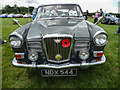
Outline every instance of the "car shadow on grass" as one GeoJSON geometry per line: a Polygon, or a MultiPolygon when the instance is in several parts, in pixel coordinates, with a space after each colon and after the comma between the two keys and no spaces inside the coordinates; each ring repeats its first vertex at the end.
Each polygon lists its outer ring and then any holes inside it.
{"type": "Polygon", "coordinates": [[[80,87],[78,88],[84,87],[88,87],[85,85],[91,85],[91,84],[93,80],[95,83],[97,77],[97,79],[101,79],[104,75],[103,74],[104,70],[103,72],[104,68],[103,69],[102,65],[100,66],[94,66],[87,68],[82,69],[78,68],[77,75],[78,76],[70,76],[68,77],[64,76],[66,77],[61,76],[53,77],[42,77],[40,71],[42,69],[36,69],[38,70],[34,69],[26,70],[26,71],[28,78],[32,83],[31,82],[30,87],[39,88],[73,88],[80,87]],[[84,84],[83,85],[83,86],[80,85],[84,84]]]}

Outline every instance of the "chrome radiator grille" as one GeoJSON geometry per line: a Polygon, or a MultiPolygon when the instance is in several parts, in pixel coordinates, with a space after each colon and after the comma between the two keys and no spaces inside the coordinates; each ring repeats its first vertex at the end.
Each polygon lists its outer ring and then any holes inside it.
{"type": "Polygon", "coordinates": [[[42,51],[41,43],[39,42],[30,42],[28,43],[27,44],[27,48],[31,51],[43,52],[42,51]]]}
{"type": "Polygon", "coordinates": [[[47,36],[49,37],[44,37],[43,42],[44,45],[47,58],[48,61],[59,63],[61,62],[68,61],[70,58],[71,49],[72,43],[72,41],[73,39],[71,35],[70,37],[65,35],[65,38],[63,34],[63,36],[61,35],[59,35],[61,36],[57,35],[53,37],[51,37],[47,36]],[[62,41],[66,39],[69,40],[70,44],[69,47],[64,47],[62,41]],[[61,59],[59,60],[56,59],[57,54],[58,55],[61,56],[61,59]],[[56,40],[60,41],[58,44],[56,41],[56,40]]]}

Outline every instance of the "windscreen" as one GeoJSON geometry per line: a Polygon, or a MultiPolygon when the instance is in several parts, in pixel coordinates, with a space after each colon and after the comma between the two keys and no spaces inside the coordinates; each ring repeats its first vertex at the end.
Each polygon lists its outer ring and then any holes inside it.
{"type": "Polygon", "coordinates": [[[43,18],[58,17],[81,17],[82,15],[82,13],[79,6],[77,5],[70,5],[72,4],[68,5],[70,4],[66,5],[67,4],[63,5],[51,5],[43,6],[39,7],[37,14],[37,19],[43,18]]]}

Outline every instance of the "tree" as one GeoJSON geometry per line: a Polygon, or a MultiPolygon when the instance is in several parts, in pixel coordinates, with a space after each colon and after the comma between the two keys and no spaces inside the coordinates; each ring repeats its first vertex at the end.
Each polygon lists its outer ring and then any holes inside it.
{"type": "MultiPolygon", "coordinates": [[[[27,7],[18,7],[16,4],[12,7],[8,5],[7,5],[2,9],[2,13],[9,13],[7,14],[12,13],[19,14],[17,13],[22,14],[28,13],[28,9],[27,7]]],[[[29,13],[33,14],[32,13],[32,12],[34,8],[35,7],[29,7],[29,11],[31,11],[29,13]]]]}

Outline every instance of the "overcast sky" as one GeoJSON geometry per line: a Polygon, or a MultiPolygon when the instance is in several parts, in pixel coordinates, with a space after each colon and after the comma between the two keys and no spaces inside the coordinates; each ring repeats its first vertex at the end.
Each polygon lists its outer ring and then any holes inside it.
{"type": "Polygon", "coordinates": [[[84,12],[87,10],[89,10],[89,12],[95,12],[101,8],[103,9],[103,11],[109,12],[118,13],[118,1],[120,1],[120,0],[0,0],[0,8],[4,7],[6,5],[14,6],[12,5],[17,4],[17,6],[24,6],[28,7],[28,5],[31,6],[35,6],[33,7],[38,6],[41,4],[45,4],[60,3],[75,3],[79,4],[84,12]]]}

